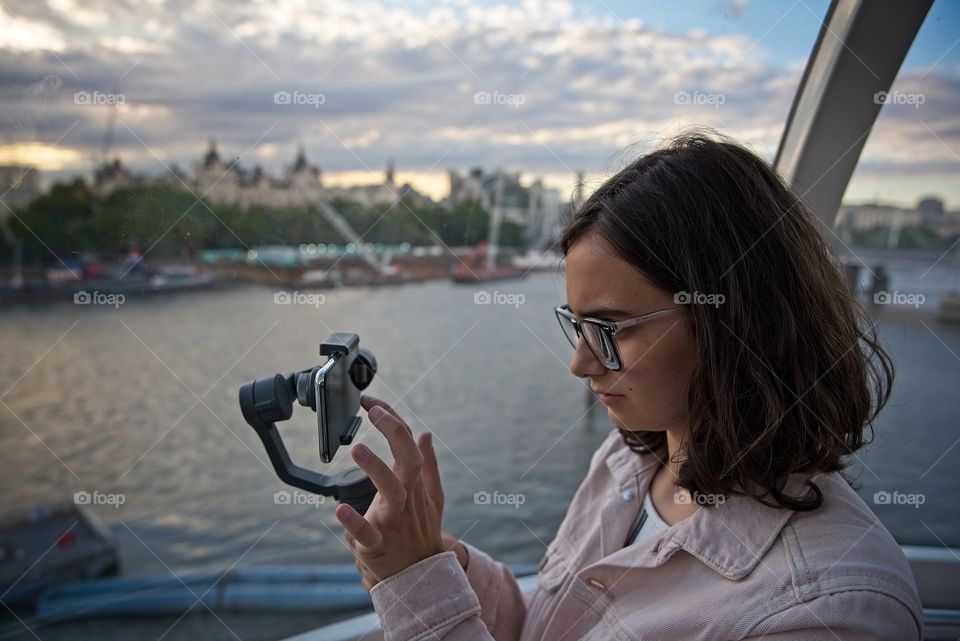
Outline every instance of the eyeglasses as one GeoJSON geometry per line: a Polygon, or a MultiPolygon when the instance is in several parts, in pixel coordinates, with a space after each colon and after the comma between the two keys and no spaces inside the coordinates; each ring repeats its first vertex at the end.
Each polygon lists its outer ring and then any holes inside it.
{"type": "Polygon", "coordinates": [[[683,309],[685,305],[679,305],[645,314],[634,318],[616,322],[578,316],[570,310],[569,305],[565,304],[553,308],[564,333],[575,350],[580,337],[584,338],[587,346],[591,352],[607,369],[616,371],[622,369],[622,362],[616,340],[617,334],[623,330],[667,315],[683,309]]]}

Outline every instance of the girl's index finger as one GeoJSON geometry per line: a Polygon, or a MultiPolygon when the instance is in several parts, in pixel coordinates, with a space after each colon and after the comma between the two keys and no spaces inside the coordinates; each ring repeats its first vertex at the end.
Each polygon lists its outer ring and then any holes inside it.
{"type": "Polygon", "coordinates": [[[422,463],[422,456],[410,429],[402,420],[379,405],[374,405],[368,411],[368,418],[387,440],[394,458],[397,476],[403,485],[409,488],[418,479],[422,463]]]}
{"type": "Polygon", "coordinates": [[[376,407],[379,407],[399,421],[410,435],[413,437],[412,431],[394,408],[386,402],[370,395],[365,394],[361,396],[360,402],[362,407],[368,411],[368,417],[371,410],[376,407]]]}
{"type": "Polygon", "coordinates": [[[374,407],[379,406],[383,408],[384,410],[398,418],[400,418],[396,410],[388,403],[376,397],[366,394],[361,394],[360,401],[361,406],[369,412],[374,407]]]}

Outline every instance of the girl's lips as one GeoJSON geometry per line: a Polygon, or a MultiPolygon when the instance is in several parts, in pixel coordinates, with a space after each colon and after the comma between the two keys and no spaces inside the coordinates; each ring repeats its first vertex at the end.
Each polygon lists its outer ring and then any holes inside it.
{"type": "Polygon", "coordinates": [[[601,402],[607,405],[613,404],[625,398],[625,396],[616,394],[609,394],[601,392],[594,390],[592,390],[601,402]]]}

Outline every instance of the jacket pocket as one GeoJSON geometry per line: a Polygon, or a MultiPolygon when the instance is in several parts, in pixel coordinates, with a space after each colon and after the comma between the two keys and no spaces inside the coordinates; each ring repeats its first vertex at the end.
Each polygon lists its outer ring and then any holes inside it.
{"type": "Polygon", "coordinates": [[[564,582],[570,572],[569,559],[569,552],[555,540],[548,548],[540,563],[537,578],[537,582],[541,589],[551,593],[556,591],[564,582]]]}

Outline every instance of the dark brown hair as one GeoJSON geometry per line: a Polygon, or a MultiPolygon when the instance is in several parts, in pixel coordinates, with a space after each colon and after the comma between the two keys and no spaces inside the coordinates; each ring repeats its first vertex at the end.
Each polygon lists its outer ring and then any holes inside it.
{"type": "MultiPolygon", "coordinates": [[[[783,490],[790,474],[843,471],[846,457],[870,441],[864,435],[890,396],[894,368],[862,306],[853,298],[812,213],[765,161],[740,145],[713,132],[687,131],[656,151],[646,154],[609,179],[575,212],[560,238],[563,255],[587,232],[596,233],[620,256],[666,292],[724,296],[723,304],[689,304],[698,357],[689,388],[689,420],[678,484],[694,494],[744,494],[792,510],[814,510],[822,504],[822,491],[809,480],[806,496],[789,496],[783,490]]],[[[625,442],[636,452],[658,451],[665,447],[664,432],[620,430],[625,442]]]]}

